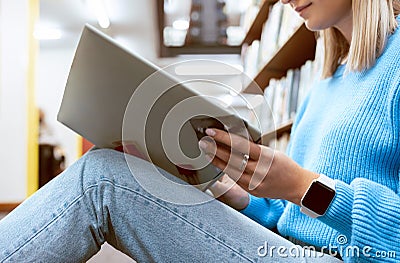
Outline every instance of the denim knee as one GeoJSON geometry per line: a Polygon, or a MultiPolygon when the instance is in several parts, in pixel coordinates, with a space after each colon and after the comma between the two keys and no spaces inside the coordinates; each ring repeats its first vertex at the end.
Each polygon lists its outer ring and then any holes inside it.
{"type": "Polygon", "coordinates": [[[95,185],[102,181],[107,181],[111,183],[124,185],[128,182],[132,183],[133,179],[132,173],[129,168],[123,153],[110,149],[93,149],[81,157],[82,167],[81,173],[82,179],[82,183],[84,188],[88,186],[95,185]]]}

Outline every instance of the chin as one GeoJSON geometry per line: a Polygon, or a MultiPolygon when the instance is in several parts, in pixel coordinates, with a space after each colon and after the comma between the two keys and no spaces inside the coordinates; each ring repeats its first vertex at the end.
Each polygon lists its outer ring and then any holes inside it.
{"type": "Polygon", "coordinates": [[[311,31],[318,31],[323,30],[329,27],[320,24],[309,20],[306,20],[305,23],[306,27],[311,31]]]}

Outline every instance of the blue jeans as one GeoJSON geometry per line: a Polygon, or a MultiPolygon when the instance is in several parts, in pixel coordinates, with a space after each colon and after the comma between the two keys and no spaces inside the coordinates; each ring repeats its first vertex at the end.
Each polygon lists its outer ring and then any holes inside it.
{"type": "MultiPolygon", "coordinates": [[[[106,241],[117,249],[139,262],[261,262],[265,261],[288,262],[303,262],[307,261],[336,262],[336,258],[328,256],[318,257],[314,254],[308,257],[285,257],[267,254],[267,247],[278,246],[293,247],[293,244],[244,216],[238,212],[193,187],[189,187],[182,191],[177,191],[174,184],[166,184],[162,177],[152,174],[152,164],[133,157],[128,157],[134,165],[130,170],[123,154],[115,151],[98,149],[89,152],[65,171],[34,194],[0,222],[0,262],[84,262],[98,252],[102,244],[106,241]],[[181,200],[198,200],[198,205],[179,205],[162,200],[149,193],[141,186],[143,182],[157,187],[166,195],[178,195],[181,200]]],[[[166,177],[173,177],[165,172],[161,171],[166,177]]]]}

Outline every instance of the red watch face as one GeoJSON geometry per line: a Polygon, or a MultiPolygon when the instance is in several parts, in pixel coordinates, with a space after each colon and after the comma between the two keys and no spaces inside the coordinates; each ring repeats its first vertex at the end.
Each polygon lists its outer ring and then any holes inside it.
{"type": "Polygon", "coordinates": [[[314,181],[311,185],[307,192],[302,201],[302,205],[307,208],[316,213],[319,215],[323,215],[325,213],[333,199],[335,195],[335,191],[318,181],[314,181]]]}

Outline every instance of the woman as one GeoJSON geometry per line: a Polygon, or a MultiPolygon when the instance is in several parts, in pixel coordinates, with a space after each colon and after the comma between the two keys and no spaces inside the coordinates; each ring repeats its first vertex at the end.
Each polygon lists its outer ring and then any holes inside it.
{"type": "Polygon", "coordinates": [[[227,133],[212,128],[206,131],[217,143],[217,148],[203,140],[199,146],[207,152],[217,152],[210,159],[230,176],[212,186],[214,193],[225,192],[220,198],[227,206],[215,200],[193,206],[176,205],[160,200],[143,190],[131,174],[145,184],[162,188],[163,193],[202,202],[208,199],[207,195],[193,188],[177,193],[173,186],[164,184],[160,177],[149,175],[151,164],[132,158],[135,165],[129,170],[122,154],[109,150],[95,150],[84,156],[66,171],[39,191],[0,222],[0,262],[47,262],[84,261],[96,253],[105,241],[140,262],[200,262],[315,261],[334,262],[339,259],[326,254],[312,252],[313,248],[335,255],[338,251],[345,261],[369,261],[380,260],[397,261],[400,256],[400,235],[397,227],[400,223],[399,173],[400,169],[400,84],[399,57],[400,35],[395,17],[400,9],[397,0],[292,0],[281,1],[291,5],[304,19],[308,28],[316,31],[321,29],[326,40],[326,53],[323,80],[311,92],[299,113],[295,122],[288,157],[281,153],[274,153],[270,148],[250,143],[236,136],[232,141],[227,133]],[[230,206],[258,222],[251,220],[234,210],[230,206]],[[280,236],[266,228],[276,228],[280,236]]]}

